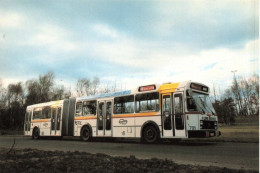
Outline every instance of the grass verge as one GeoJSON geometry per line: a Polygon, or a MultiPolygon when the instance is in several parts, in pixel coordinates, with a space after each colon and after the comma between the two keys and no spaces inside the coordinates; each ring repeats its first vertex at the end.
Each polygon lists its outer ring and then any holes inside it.
{"type": "Polygon", "coordinates": [[[259,126],[257,125],[243,126],[245,125],[240,125],[238,126],[221,126],[219,127],[219,131],[221,131],[221,136],[217,137],[207,138],[197,139],[200,140],[205,141],[224,142],[236,142],[255,143],[259,143],[259,126]]]}

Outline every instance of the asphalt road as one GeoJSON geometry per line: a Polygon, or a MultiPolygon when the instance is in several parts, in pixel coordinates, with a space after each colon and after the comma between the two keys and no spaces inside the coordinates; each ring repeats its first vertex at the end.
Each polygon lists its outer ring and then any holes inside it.
{"type": "Polygon", "coordinates": [[[144,159],[149,158],[149,159],[154,157],[162,159],[166,158],[180,164],[195,164],[205,166],[214,166],[231,168],[235,169],[256,170],[258,171],[259,167],[259,143],[230,143],[189,141],[183,141],[175,143],[144,144],[137,142],[114,142],[110,140],[110,142],[105,142],[105,140],[96,140],[93,142],[82,142],[76,138],[54,139],[47,139],[33,140],[29,137],[19,136],[0,136],[0,147],[5,148],[11,148],[15,137],[15,144],[14,148],[32,148],[45,150],[78,151],[83,151],[91,153],[103,153],[114,156],[127,156],[134,155],[138,158],[144,159]]]}

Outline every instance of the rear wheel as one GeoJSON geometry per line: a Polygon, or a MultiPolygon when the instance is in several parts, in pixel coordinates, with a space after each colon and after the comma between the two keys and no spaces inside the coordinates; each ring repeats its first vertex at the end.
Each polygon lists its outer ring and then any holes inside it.
{"type": "Polygon", "coordinates": [[[37,128],[36,127],[33,131],[32,138],[35,139],[39,139],[39,135],[40,137],[39,133],[39,129],[37,128]]]}
{"type": "Polygon", "coordinates": [[[81,135],[80,136],[81,140],[86,141],[91,141],[92,136],[90,128],[86,126],[84,126],[81,131],[81,135]]]}
{"type": "Polygon", "coordinates": [[[159,135],[157,130],[153,125],[149,125],[145,127],[143,131],[143,135],[142,138],[144,143],[154,143],[158,141],[159,135]]]}

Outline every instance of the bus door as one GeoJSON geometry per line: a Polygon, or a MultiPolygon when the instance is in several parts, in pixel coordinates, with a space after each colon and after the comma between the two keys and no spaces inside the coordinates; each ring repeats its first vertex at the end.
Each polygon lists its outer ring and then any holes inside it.
{"type": "Polygon", "coordinates": [[[98,105],[97,124],[97,136],[110,136],[112,135],[111,131],[112,125],[112,100],[107,100],[103,101],[98,101],[98,105]]]}
{"type": "Polygon", "coordinates": [[[172,106],[172,93],[164,93],[166,94],[162,94],[162,120],[163,132],[162,136],[165,137],[170,137],[174,136],[174,132],[176,132],[172,129],[174,129],[174,122],[172,106]]]}
{"type": "Polygon", "coordinates": [[[55,135],[60,136],[61,134],[61,107],[56,107],[58,108],[52,108],[51,121],[51,135],[55,135]]]}
{"type": "Polygon", "coordinates": [[[26,112],[24,124],[24,134],[27,135],[31,135],[29,134],[30,132],[31,122],[31,118],[32,112],[33,111],[30,110],[26,111],[26,112]]]}
{"type": "Polygon", "coordinates": [[[183,92],[177,92],[173,94],[173,115],[175,124],[175,136],[178,137],[187,137],[186,132],[185,118],[184,109],[184,103],[183,92]]]}

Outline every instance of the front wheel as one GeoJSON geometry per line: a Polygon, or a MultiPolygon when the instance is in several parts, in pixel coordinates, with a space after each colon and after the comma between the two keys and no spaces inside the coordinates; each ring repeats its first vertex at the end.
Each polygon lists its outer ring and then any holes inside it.
{"type": "Polygon", "coordinates": [[[81,135],[80,136],[81,140],[86,141],[91,141],[92,136],[90,128],[86,126],[84,126],[81,131],[81,135]]]}
{"type": "Polygon", "coordinates": [[[32,139],[39,139],[39,130],[40,129],[36,128],[33,130],[32,139]]]}
{"type": "Polygon", "coordinates": [[[154,143],[158,141],[159,135],[157,130],[154,126],[150,125],[146,127],[145,127],[143,131],[143,135],[142,138],[144,143],[154,143]]]}

